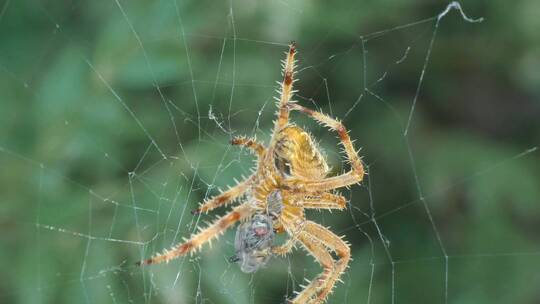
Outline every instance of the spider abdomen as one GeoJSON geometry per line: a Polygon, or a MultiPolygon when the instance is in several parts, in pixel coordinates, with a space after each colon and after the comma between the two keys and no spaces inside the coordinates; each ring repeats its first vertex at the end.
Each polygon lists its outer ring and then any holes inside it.
{"type": "Polygon", "coordinates": [[[325,177],[328,173],[329,169],[326,161],[317,145],[314,141],[309,133],[297,126],[290,125],[282,129],[278,135],[274,153],[275,164],[277,168],[282,174],[309,179],[320,179],[325,177]]]}

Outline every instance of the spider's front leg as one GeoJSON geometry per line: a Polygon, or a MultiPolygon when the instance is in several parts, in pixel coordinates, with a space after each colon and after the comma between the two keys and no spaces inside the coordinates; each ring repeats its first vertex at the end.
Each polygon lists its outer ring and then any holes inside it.
{"type": "Polygon", "coordinates": [[[342,123],[322,113],[310,109],[294,103],[289,103],[288,106],[291,110],[296,110],[306,114],[312,118],[320,124],[324,125],[337,132],[351,166],[350,171],[344,174],[319,180],[307,180],[291,179],[289,183],[294,187],[301,187],[307,191],[327,191],[333,189],[349,186],[361,182],[364,176],[364,168],[360,158],[355,150],[352,142],[345,127],[344,127],[342,123]]]}
{"type": "Polygon", "coordinates": [[[217,220],[205,229],[201,229],[199,233],[192,235],[190,239],[173,247],[173,248],[164,252],[164,253],[142,261],[137,263],[137,265],[145,265],[156,264],[169,261],[197,250],[204,244],[224,233],[225,230],[238,221],[247,217],[253,213],[253,208],[247,204],[242,204],[234,209],[230,212],[217,220]]]}

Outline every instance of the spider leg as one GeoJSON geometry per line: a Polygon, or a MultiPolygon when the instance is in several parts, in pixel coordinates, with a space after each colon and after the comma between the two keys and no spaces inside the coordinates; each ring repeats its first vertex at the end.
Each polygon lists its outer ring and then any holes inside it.
{"type": "Polygon", "coordinates": [[[346,200],[343,196],[325,192],[319,194],[315,193],[306,195],[306,194],[297,195],[293,194],[289,194],[288,197],[290,200],[292,205],[299,207],[311,209],[336,209],[341,210],[345,209],[346,205],[346,200]]]}
{"type": "Polygon", "coordinates": [[[350,246],[341,238],[328,229],[314,222],[307,221],[304,228],[306,232],[310,234],[314,238],[319,240],[330,250],[334,251],[338,257],[338,259],[335,263],[332,270],[326,278],[326,280],[322,290],[318,291],[318,297],[320,300],[324,300],[332,290],[337,280],[340,281],[340,276],[346,269],[350,260],[350,246]]]}
{"type": "Polygon", "coordinates": [[[323,272],[316,277],[306,286],[300,286],[304,289],[300,292],[294,292],[297,293],[295,298],[290,301],[291,304],[301,304],[317,302],[324,300],[326,293],[323,298],[318,293],[325,288],[326,283],[331,276],[334,268],[335,268],[334,261],[331,255],[322,243],[312,236],[305,232],[298,234],[298,239],[303,246],[317,261],[323,267],[323,272]]]}
{"type": "Polygon", "coordinates": [[[237,198],[247,191],[253,179],[253,176],[241,182],[235,186],[227,190],[216,196],[211,198],[203,203],[196,209],[191,212],[193,214],[207,213],[212,210],[216,208],[226,204],[237,198]]]}
{"type": "Polygon", "coordinates": [[[351,166],[350,171],[344,174],[319,180],[307,180],[291,179],[289,182],[290,186],[302,187],[307,191],[324,191],[352,185],[358,183],[363,179],[364,173],[364,168],[360,158],[355,150],[351,140],[346,129],[341,122],[326,115],[294,103],[291,103],[287,106],[292,110],[297,110],[308,115],[320,124],[324,125],[337,132],[351,166]]]}
{"type": "Polygon", "coordinates": [[[235,137],[231,142],[232,145],[239,145],[244,146],[250,148],[252,152],[256,155],[257,155],[259,159],[262,159],[264,155],[265,151],[265,149],[263,145],[259,143],[254,139],[245,137],[235,137]]]}
{"type": "Polygon", "coordinates": [[[314,256],[323,268],[323,272],[318,276],[301,292],[293,299],[292,303],[296,304],[311,303],[322,303],[331,292],[336,282],[347,267],[350,257],[350,249],[347,243],[327,229],[311,221],[305,221],[303,228],[303,232],[299,235],[298,239],[310,254],[314,256]],[[338,255],[338,260],[334,260],[328,250],[334,251],[338,255]]]}
{"type": "MultiPolygon", "coordinates": [[[[243,194],[248,188],[253,179],[253,176],[224,192],[208,200],[202,204],[197,209],[192,211],[192,214],[206,213],[218,207],[228,203],[243,194]]],[[[231,142],[231,144],[236,145],[243,145],[253,150],[260,159],[264,156],[265,150],[264,146],[260,144],[253,139],[242,137],[235,137],[231,142]]]]}
{"type": "MultiPolygon", "coordinates": [[[[341,210],[346,207],[346,200],[343,196],[326,192],[318,194],[301,195],[297,195],[290,193],[286,195],[292,206],[304,208],[323,209],[336,209],[341,210]]],[[[293,248],[296,243],[296,238],[290,237],[284,244],[272,248],[273,254],[284,256],[290,252],[293,248]]]]}
{"type": "Polygon", "coordinates": [[[253,208],[246,204],[242,204],[214,222],[206,228],[202,229],[196,234],[191,236],[190,239],[176,245],[169,250],[165,250],[164,253],[160,254],[148,259],[138,262],[137,265],[145,265],[156,264],[164,262],[168,262],[171,260],[187,254],[188,253],[192,253],[200,249],[202,245],[208,242],[222,234],[232,225],[238,221],[247,217],[253,213],[253,208]]]}
{"type": "Polygon", "coordinates": [[[290,214],[285,214],[282,219],[292,239],[298,240],[302,245],[317,261],[323,267],[323,272],[308,284],[291,302],[294,304],[317,303],[323,302],[331,291],[334,285],[346,268],[350,259],[350,249],[346,242],[326,228],[315,223],[290,214]],[[339,259],[335,260],[329,252],[334,251],[339,259]]]}
{"type": "Polygon", "coordinates": [[[272,253],[276,255],[279,255],[284,256],[290,252],[291,252],[293,248],[296,243],[296,239],[294,238],[289,238],[285,243],[279,246],[272,247],[272,253]]]}
{"type": "Polygon", "coordinates": [[[294,41],[289,44],[289,49],[285,60],[283,63],[283,80],[281,84],[280,93],[278,116],[277,122],[273,133],[273,137],[284,127],[288,124],[289,116],[289,110],[288,105],[292,96],[293,92],[294,73],[295,63],[296,45],[294,41]]]}

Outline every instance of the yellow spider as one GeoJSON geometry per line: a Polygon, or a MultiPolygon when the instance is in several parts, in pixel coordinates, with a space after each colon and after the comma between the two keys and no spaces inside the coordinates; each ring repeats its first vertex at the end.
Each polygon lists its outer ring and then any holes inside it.
{"type": "Polygon", "coordinates": [[[243,137],[233,139],[232,144],[248,147],[258,158],[258,165],[253,175],[235,186],[203,203],[193,213],[205,213],[236,200],[242,198],[243,203],[207,227],[202,229],[187,240],[162,253],[137,264],[142,265],[155,264],[168,261],[198,250],[211,239],[216,238],[238,221],[243,222],[238,228],[235,244],[237,254],[232,260],[241,263],[241,269],[245,272],[253,272],[266,263],[270,255],[286,255],[298,243],[317,260],[324,270],[289,302],[298,304],[311,303],[323,303],[346,268],[350,259],[350,248],[346,242],[326,228],[305,218],[304,209],[309,208],[343,210],[346,206],[346,198],[330,192],[334,189],[345,187],[359,183],[363,179],[364,171],[362,163],[354,148],[346,129],[339,121],[319,112],[304,107],[292,102],[295,63],[296,45],[292,42],[284,62],[283,79],[281,86],[278,115],[269,145],[266,147],[252,139],[243,137]],[[351,168],[348,172],[341,175],[328,177],[329,169],[325,159],[310,135],[303,129],[289,122],[289,114],[291,110],[303,112],[320,124],[324,125],[337,132],[351,168]],[[272,246],[274,232],[278,233],[285,232],[290,236],[281,246],[272,246]],[[332,250],[338,259],[333,259],[332,250]]]}

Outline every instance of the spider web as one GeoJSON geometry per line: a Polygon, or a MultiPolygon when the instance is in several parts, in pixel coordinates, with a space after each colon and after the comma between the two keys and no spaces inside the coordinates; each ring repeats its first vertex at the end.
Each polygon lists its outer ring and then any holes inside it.
{"type": "MultiPolygon", "coordinates": [[[[439,140],[442,130],[431,130],[426,108],[443,100],[433,83],[459,90],[456,79],[429,78],[431,69],[440,69],[438,50],[458,61],[460,55],[437,48],[438,40],[458,51],[468,46],[462,41],[450,41],[451,29],[473,32],[487,23],[466,13],[457,2],[425,8],[412,17],[383,18],[386,14],[398,15],[399,8],[377,7],[371,18],[358,3],[342,18],[329,29],[304,19],[314,8],[309,3],[278,1],[262,4],[245,1],[185,3],[173,0],[147,4],[116,0],[57,5],[43,2],[7,0],[0,9],[1,32],[21,31],[21,36],[0,49],[0,70],[5,111],[0,115],[3,129],[0,150],[3,214],[0,223],[4,229],[2,259],[7,278],[0,285],[2,302],[61,303],[273,303],[282,301],[321,271],[319,266],[299,248],[286,259],[273,258],[268,267],[253,275],[244,274],[226,259],[233,253],[234,228],[201,252],[164,265],[139,268],[133,263],[182,241],[213,216],[193,216],[189,213],[197,204],[249,174],[254,162],[247,151],[229,146],[232,136],[244,134],[268,141],[275,112],[275,80],[280,79],[279,63],[290,39],[299,44],[299,66],[296,101],[343,120],[360,150],[369,173],[362,185],[341,191],[349,200],[347,212],[308,212],[309,218],[323,224],[351,242],[353,261],[328,303],[482,303],[531,303],[538,299],[538,276],[533,272],[540,264],[540,251],[514,222],[500,222],[504,211],[537,215],[538,175],[528,170],[538,158],[536,143],[530,141],[490,153],[475,146],[476,137],[469,137],[465,143],[439,140]],[[20,17],[34,21],[40,28],[28,32],[20,17]],[[508,188],[514,196],[500,203],[508,188]],[[351,33],[349,22],[357,24],[358,30],[351,33]],[[504,182],[505,175],[522,177],[504,182]]],[[[335,135],[295,113],[291,119],[310,130],[324,149],[336,175],[347,169],[335,135]]],[[[336,18],[330,8],[325,18],[336,18]]],[[[472,95],[465,103],[474,103],[472,95]]]]}

